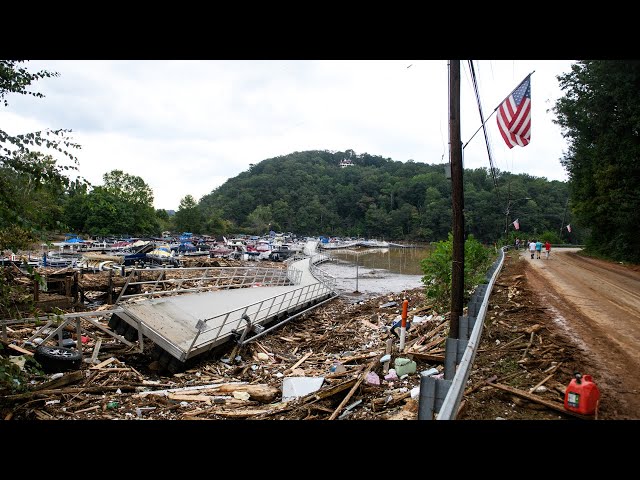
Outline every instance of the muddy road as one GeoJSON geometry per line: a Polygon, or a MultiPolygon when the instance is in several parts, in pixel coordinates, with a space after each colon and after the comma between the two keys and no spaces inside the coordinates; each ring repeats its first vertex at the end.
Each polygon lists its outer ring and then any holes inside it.
{"type": "Polygon", "coordinates": [[[528,262],[527,280],[538,296],[541,303],[552,311],[554,324],[571,338],[582,352],[585,363],[594,379],[598,379],[598,385],[610,397],[620,402],[621,418],[640,418],[640,268],[581,256],[576,249],[552,249],[550,258],[530,259],[528,252],[521,252],[521,258],[528,262]]]}

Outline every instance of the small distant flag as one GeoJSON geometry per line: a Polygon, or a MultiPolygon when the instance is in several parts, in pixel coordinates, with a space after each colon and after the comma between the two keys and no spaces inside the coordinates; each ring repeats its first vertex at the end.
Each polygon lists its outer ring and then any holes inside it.
{"type": "Polygon", "coordinates": [[[530,77],[530,73],[503,102],[498,108],[497,123],[501,134],[507,145],[510,149],[517,145],[524,147],[529,144],[531,132],[531,90],[530,77]]]}
{"type": "Polygon", "coordinates": [[[519,230],[520,226],[519,221],[517,218],[514,222],[512,222],[515,229],[518,230],[519,230]]]}
{"type": "Polygon", "coordinates": [[[566,227],[569,233],[571,233],[571,227],[569,223],[566,227]]]}

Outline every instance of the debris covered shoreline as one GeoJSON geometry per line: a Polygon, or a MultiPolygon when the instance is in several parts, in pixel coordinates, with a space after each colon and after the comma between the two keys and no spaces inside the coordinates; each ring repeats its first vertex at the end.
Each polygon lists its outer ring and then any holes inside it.
{"type": "MultiPolygon", "coordinates": [[[[447,322],[445,316],[435,315],[425,301],[423,289],[418,289],[375,296],[344,294],[241,347],[232,342],[186,364],[186,369],[172,375],[159,367],[152,343],[145,339],[144,352],[108,339],[98,331],[83,335],[84,358],[79,370],[53,373],[30,373],[27,387],[15,393],[4,392],[0,400],[0,417],[7,420],[62,420],[155,419],[159,420],[222,419],[372,419],[417,418],[417,392],[421,371],[431,370],[432,374],[441,374],[447,322]],[[399,352],[398,330],[390,327],[401,318],[402,302],[408,301],[408,323],[403,354],[399,352]],[[388,363],[379,361],[386,353],[390,354],[388,363]]],[[[27,348],[16,351],[15,346],[34,334],[34,324],[13,324],[4,347],[19,364],[34,353],[27,348]]]]}

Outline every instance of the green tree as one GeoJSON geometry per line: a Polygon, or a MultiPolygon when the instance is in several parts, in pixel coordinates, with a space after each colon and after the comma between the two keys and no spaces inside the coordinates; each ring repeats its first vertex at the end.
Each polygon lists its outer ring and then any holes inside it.
{"type": "MultiPolygon", "coordinates": [[[[67,173],[71,170],[77,170],[78,160],[70,151],[79,147],[67,134],[71,131],[62,129],[41,131],[13,135],[0,128],[0,230],[12,225],[23,231],[24,235],[18,235],[25,240],[20,245],[13,244],[11,248],[28,248],[35,238],[43,235],[43,229],[54,226],[59,220],[60,210],[54,207],[60,194],[70,183],[67,173]],[[63,158],[71,163],[60,163],[53,155],[63,158]]],[[[46,70],[31,72],[23,66],[24,60],[0,60],[0,101],[7,107],[9,94],[29,95],[43,99],[43,94],[31,90],[31,83],[41,79],[60,75],[46,70]]],[[[8,245],[0,245],[0,249],[8,248],[8,245]]]]}
{"type": "MultiPolygon", "coordinates": [[[[424,274],[422,281],[426,288],[427,297],[433,300],[435,307],[445,311],[449,308],[452,282],[453,235],[449,232],[447,241],[436,242],[435,247],[429,256],[420,262],[421,268],[424,274]]],[[[464,301],[467,302],[470,298],[470,293],[483,281],[487,271],[494,259],[490,249],[484,246],[470,234],[465,241],[464,248],[465,267],[464,272],[464,301]]]]}
{"type": "Polygon", "coordinates": [[[570,206],[575,217],[574,228],[579,229],[581,225],[589,226],[592,234],[587,240],[587,250],[613,259],[640,263],[640,237],[637,232],[637,220],[640,209],[640,96],[640,60],[582,60],[572,65],[570,72],[557,77],[565,95],[557,100],[554,107],[556,118],[555,122],[562,127],[564,137],[569,141],[569,148],[561,162],[568,172],[571,195],[570,206]]]}
{"type": "Polygon", "coordinates": [[[203,222],[202,213],[195,200],[191,195],[187,195],[181,199],[178,210],[175,214],[173,221],[177,231],[186,231],[194,233],[202,233],[202,226],[203,222]]]}
{"type": "Polygon", "coordinates": [[[248,215],[247,219],[254,230],[254,234],[260,234],[266,231],[271,223],[273,222],[272,214],[270,206],[258,205],[251,214],[248,215]]]}

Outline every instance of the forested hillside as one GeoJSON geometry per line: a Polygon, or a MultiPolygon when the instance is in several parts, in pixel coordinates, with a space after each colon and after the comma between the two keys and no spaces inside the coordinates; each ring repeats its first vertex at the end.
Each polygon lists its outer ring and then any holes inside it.
{"type": "MultiPolygon", "coordinates": [[[[221,217],[242,231],[261,233],[271,229],[307,235],[358,236],[373,238],[431,241],[444,240],[451,229],[451,182],[445,175],[444,165],[419,163],[411,160],[404,162],[365,153],[357,154],[352,150],[337,152],[316,150],[293,153],[261,161],[201,198],[198,206],[204,218],[221,217]],[[352,165],[340,166],[345,159],[352,165]]],[[[571,222],[567,183],[524,175],[513,175],[507,172],[495,172],[495,180],[489,168],[464,171],[465,222],[467,231],[483,242],[493,242],[509,236],[538,236],[545,232],[553,232],[565,242],[578,242],[576,229],[571,233],[562,227],[571,222]],[[512,222],[519,220],[520,231],[516,231],[512,222]]]]}

